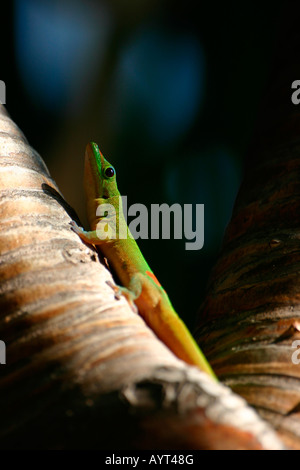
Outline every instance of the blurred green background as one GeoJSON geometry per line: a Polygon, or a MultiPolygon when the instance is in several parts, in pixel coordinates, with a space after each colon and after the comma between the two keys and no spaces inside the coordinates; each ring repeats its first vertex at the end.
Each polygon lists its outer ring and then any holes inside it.
{"type": "Polygon", "coordinates": [[[68,203],[74,207],[82,222],[86,224],[82,182],[84,150],[87,142],[92,140],[98,143],[103,153],[117,169],[119,188],[122,194],[127,195],[129,204],[142,203],[150,207],[151,203],[205,204],[205,245],[200,251],[185,251],[185,240],[140,240],[139,244],[146,259],[169,294],[175,308],[192,329],[196,312],[203,298],[209,273],[219,252],[225,228],[229,220],[243,172],[243,161],[253,130],[261,96],[267,85],[267,76],[275,43],[282,2],[179,2],[167,0],[71,0],[16,0],[9,3],[7,17],[8,31],[5,42],[10,54],[0,78],[6,82],[7,108],[12,117],[24,132],[32,146],[41,154],[68,203]]]}

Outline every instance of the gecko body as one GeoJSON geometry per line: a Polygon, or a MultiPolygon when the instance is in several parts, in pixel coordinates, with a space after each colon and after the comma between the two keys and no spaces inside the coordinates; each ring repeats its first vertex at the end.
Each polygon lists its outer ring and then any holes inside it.
{"type": "Polygon", "coordinates": [[[166,292],[160,284],[142,254],[126,223],[122,206],[122,201],[117,185],[115,169],[104,157],[95,143],[91,142],[87,146],[85,156],[84,184],[86,193],[88,218],[91,230],[87,232],[72,221],[72,228],[85,242],[100,247],[101,252],[107,259],[110,266],[122,285],[116,289],[117,294],[125,295],[131,306],[135,305],[140,315],[163,343],[179,358],[190,364],[195,365],[216,379],[214,372],[186,326],[175,311],[166,292]],[[118,235],[122,232],[122,238],[118,235]],[[111,238],[108,234],[114,234],[111,238]],[[106,210],[111,207],[112,211],[106,210]]]}

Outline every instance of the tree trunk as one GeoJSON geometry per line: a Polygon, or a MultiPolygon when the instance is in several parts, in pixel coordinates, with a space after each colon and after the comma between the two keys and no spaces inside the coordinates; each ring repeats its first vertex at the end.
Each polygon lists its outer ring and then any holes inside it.
{"type": "Polygon", "coordinates": [[[297,358],[296,343],[300,338],[300,121],[299,108],[291,102],[293,80],[300,79],[298,14],[288,11],[283,25],[276,55],[254,140],[248,158],[245,175],[225,237],[221,254],[211,276],[205,301],[202,306],[197,337],[219,377],[258,410],[261,416],[269,421],[289,447],[300,449],[300,366],[291,359],[297,358]]]}
{"type": "Polygon", "coordinates": [[[273,432],[243,400],[232,393],[229,388],[215,382],[203,373],[177,359],[155,336],[140,317],[132,312],[125,299],[116,300],[112,289],[106,281],[112,282],[110,272],[99,260],[96,251],[85,245],[70,228],[69,221],[77,216],[63,199],[40,157],[28,144],[24,136],[0,107],[0,189],[1,193],[0,270],[0,338],[6,345],[6,364],[0,364],[0,445],[2,449],[88,448],[103,449],[243,449],[282,448],[281,444],[273,432]]]}

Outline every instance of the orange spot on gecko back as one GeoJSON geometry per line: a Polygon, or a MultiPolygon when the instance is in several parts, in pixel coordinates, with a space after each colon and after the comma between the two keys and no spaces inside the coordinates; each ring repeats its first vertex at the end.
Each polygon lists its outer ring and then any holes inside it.
{"type": "Polygon", "coordinates": [[[162,287],[155,275],[151,272],[150,271],[146,271],[146,273],[155,283],[157,285],[160,287],[162,287]]]}

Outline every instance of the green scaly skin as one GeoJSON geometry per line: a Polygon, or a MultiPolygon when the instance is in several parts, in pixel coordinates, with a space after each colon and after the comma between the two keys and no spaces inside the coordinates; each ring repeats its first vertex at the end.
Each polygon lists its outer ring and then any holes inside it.
{"type": "Polygon", "coordinates": [[[136,242],[132,236],[127,226],[124,215],[120,195],[117,186],[115,169],[104,157],[95,143],[89,143],[86,147],[84,184],[87,200],[87,212],[91,231],[85,231],[73,221],[71,224],[74,231],[87,243],[100,246],[101,251],[108,261],[110,266],[120,280],[122,287],[114,289],[126,297],[131,306],[135,305],[139,313],[148,325],[176,356],[189,364],[197,366],[215,379],[217,379],[208,362],[189,331],[174,309],[165,291],[159,283],[143,256],[136,242]],[[114,220],[116,220],[116,234],[122,229],[127,237],[100,239],[97,234],[97,229],[101,223],[109,227],[114,227],[114,220]],[[113,220],[107,212],[100,216],[95,215],[98,208],[104,204],[110,204],[114,207],[117,218],[113,220]]]}

